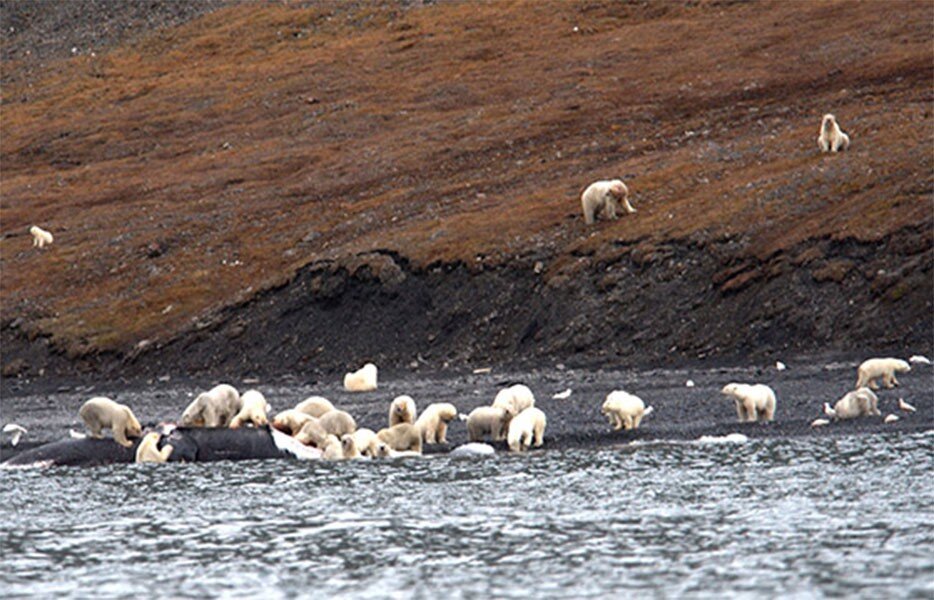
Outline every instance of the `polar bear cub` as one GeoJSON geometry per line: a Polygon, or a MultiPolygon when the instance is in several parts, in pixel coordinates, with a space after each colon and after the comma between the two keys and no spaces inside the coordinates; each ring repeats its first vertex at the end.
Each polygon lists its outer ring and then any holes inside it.
{"type": "Polygon", "coordinates": [[[652,407],[647,408],[641,398],[627,392],[618,390],[610,393],[606,398],[601,411],[607,418],[611,426],[617,431],[624,428],[627,430],[638,429],[644,417],[654,411],[652,407]]]}
{"type": "Polygon", "coordinates": [[[482,406],[472,410],[467,419],[468,438],[470,442],[482,441],[488,434],[493,441],[500,441],[506,438],[510,421],[514,415],[511,409],[482,406]]]}
{"type": "Polygon", "coordinates": [[[34,225],[29,228],[29,232],[33,238],[33,246],[36,247],[42,248],[46,245],[52,244],[54,240],[53,235],[48,231],[34,225]]]}
{"type": "Polygon", "coordinates": [[[881,412],[878,409],[878,397],[868,388],[863,387],[856,390],[849,392],[836,402],[833,408],[825,403],[824,410],[825,414],[834,418],[844,420],[864,416],[881,416],[881,412]]]}
{"type": "Polygon", "coordinates": [[[543,436],[547,421],[545,413],[537,408],[531,407],[524,410],[511,420],[508,431],[507,442],[511,451],[518,452],[526,450],[531,446],[540,447],[543,443],[543,436]]]}
{"type": "Polygon", "coordinates": [[[834,116],[828,113],[823,116],[820,130],[820,134],[817,141],[822,152],[836,152],[848,149],[850,139],[848,135],[841,130],[834,116]]]}
{"type": "Polygon", "coordinates": [[[174,450],[173,446],[166,444],[160,451],[158,448],[158,443],[161,437],[160,432],[148,432],[142,439],[137,449],[135,460],[136,463],[166,463],[174,450]]]}
{"type": "Polygon", "coordinates": [[[879,387],[875,380],[882,378],[882,382],[888,389],[900,385],[895,377],[895,373],[906,373],[911,371],[910,365],[904,360],[893,358],[873,358],[865,361],[858,368],[858,377],[856,385],[856,389],[862,388],[867,386],[875,390],[879,387]]]}
{"type": "Polygon", "coordinates": [[[598,181],[591,184],[584,190],[581,196],[582,208],[586,224],[593,224],[597,215],[602,212],[607,219],[616,219],[620,201],[628,214],[637,212],[629,203],[629,191],[626,185],[620,179],[598,181]]]}
{"type": "Polygon", "coordinates": [[[501,390],[495,397],[492,406],[508,410],[515,416],[527,408],[534,407],[535,403],[535,399],[531,389],[522,384],[516,384],[501,390]]]}
{"type": "Polygon", "coordinates": [[[428,444],[436,444],[447,443],[446,435],[448,423],[457,417],[457,411],[455,406],[449,403],[434,403],[426,407],[414,424],[422,435],[423,443],[428,444]]]}
{"type": "Polygon", "coordinates": [[[392,402],[389,411],[389,427],[402,423],[414,424],[416,420],[417,411],[415,402],[410,396],[404,395],[399,395],[392,402]]]}
{"type": "Polygon", "coordinates": [[[335,406],[326,398],[319,396],[310,396],[295,406],[295,410],[302,412],[316,418],[319,418],[329,411],[335,410],[335,406]]]}
{"type": "Polygon", "coordinates": [[[367,363],[360,369],[354,372],[345,374],[343,383],[345,390],[353,392],[372,391],[377,389],[378,368],[372,363],[367,363]]]}
{"type": "Polygon", "coordinates": [[[236,429],[246,423],[252,423],[254,427],[262,427],[268,425],[268,419],[267,415],[269,406],[263,394],[256,390],[247,390],[241,397],[242,406],[240,410],[230,423],[229,428],[236,429]]]}
{"type": "Polygon", "coordinates": [[[211,428],[228,427],[231,421],[240,411],[242,407],[242,403],[239,393],[233,386],[226,384],[220,384],[208,391],[198,395],[188,406],[182,414],[179,424],[185,427],[206,427],[211,428]]]}
{"type": "Polygon", "coordinates": [[[754,384],[728,383],[722,390],[723,394],[733,397],[738,417],[740,422],[773,421],[776,406],[776,397],[774,391],[769,387],[763,384],[754,384]]]}
{"type": "Polygon", "coordinates": [[[125,447],[133,447],[133,442],[128,441],[128,437],[139,438],[142,434],[142,427],[130,408],[105,397],[96,397],[85,402],[79,410],[79,415],[89,430],[91,437],[99,439],[103,437],[101,431],[106,428],[111,429],[115,441],[125,447]]]}

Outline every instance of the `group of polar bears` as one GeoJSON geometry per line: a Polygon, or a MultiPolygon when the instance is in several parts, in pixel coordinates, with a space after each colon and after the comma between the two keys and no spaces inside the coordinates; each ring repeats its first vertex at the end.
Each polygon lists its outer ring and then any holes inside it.
{"type": "MultiPolygon", "coordinates": [[[[629,190],[625,183],[619,179],[597,181],[586,187],[582,192],[580,198],[585,224],[589,225],[593,224],[597,216],[602,214],[606,219],[616,220],[621,209],[621,205],[628,215],[636,212],[629,201],[629,190]]],[[[836,152],[848,149],[850,142],[849,136],[841,130],[834,115],[828,113],[823,116],[817,141],[819,147],[822,152],[836,152]]]]}
{"type": "MultiPolygon", "coordinates": [[[[447,427],[459,414],[455,406],[449,403],[431,403],[419,415],[414,399],[406,394],[395,397],[389,405],[388,426],[378,431],[357,427],[356,420],[348,413],[335,407],[327,398],[313,395],[289,409],[281,411],[269,419],[270,407],[262,393],[256,390],[247,390],[242,395],[232,385],[220,384],[200,394],[186,407],[178,421],[178,426],[190,428],[238,428],[248,424],[258,428],[268,426],[320,451],[322,458],[330,460],[422,455],[424,445],[447,443],[447,427]]],[[[488,436],[494,441],[506,439],[510,450],[521,451],[542,446],[546,419],[542,411],[534,407],[534,395],[525,385],[515,385],[498,392],[492,407],[482,407],[465,416],[470,442],[476,442],[488,436]]],[[[143,428],[129,407],[104,397],[89,399],[80,409],[79,415],[94,438],[102,438],[102,429],[111,429],[115,441],[125,447],[134,446],[128,438],[142,438],[136,450],[136,462],[167,462],[174,451],[170,444],[159,445],[162,434],[158,432],[143,433],[143,428]]]]}

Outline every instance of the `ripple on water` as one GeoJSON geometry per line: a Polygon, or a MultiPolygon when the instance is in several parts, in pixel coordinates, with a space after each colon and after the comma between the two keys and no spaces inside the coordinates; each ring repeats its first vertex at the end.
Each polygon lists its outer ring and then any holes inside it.
{"type": "Polygon", "coordinates": [[[0,585],[11,594],[83,596],[89,593],[128,595],[157,591],[162,595],[220,594],[290,596],[300,590],[325,595],[404,597],[427,595],[525,597],[529,595],[617,597],[622,591],[682,595],[763,595],[930,596],[934,589],[934,492],[930,478],[934,436],[892,436],[753,441],[739,444],[656,443],[598,451],[541,452],[523,456],[498,455],[486,460],[431,459],[372,462],[319,463],[268,461],[233,463],[112,466],[90,469],[63,468],[3,472],[0,585]]]}

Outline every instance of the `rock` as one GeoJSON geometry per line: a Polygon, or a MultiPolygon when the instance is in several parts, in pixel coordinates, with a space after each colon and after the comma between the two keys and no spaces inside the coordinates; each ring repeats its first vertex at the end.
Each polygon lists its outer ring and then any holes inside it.
{"type": "Polygon", "coordinates": [[[0,372],[3,377],[17,377],[26,373],[29,369],[29,365],[23,358],[16,358],[5,364],[0,372]]]}

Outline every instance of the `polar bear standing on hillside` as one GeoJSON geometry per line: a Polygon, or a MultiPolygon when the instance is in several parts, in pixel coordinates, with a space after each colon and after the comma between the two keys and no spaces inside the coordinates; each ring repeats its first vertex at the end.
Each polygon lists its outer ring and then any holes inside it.
{"type": "Polygon", "coordinates": [[[29,232],[33,238],[33,246],[36,247],[42,248],[46,245],[52,244],[54,239],[52,234],[48,231],[34,225],[30,227],[29,232]]]}
{"type": "Polygon", "coordinates": [[[621,202],[627,213],[633,213],[637,211],[629,203],[629,191],[626,185],[620,179],[598,181],[591,184],[582,192],[581,201],[585,221],[588,225],[593,224],[597,214],[602,211],[607,219],[617,219],[617,213],[621,202]]]}
{"type": "Polygon", "coordinates": [[[740,422],[773,421],[776,406],[776,397],[774,391],[769,387],[763,384],[754,384],[728,383],[722,390],[723,394],[733,397],[738,417],[740,422]]]}
{"type": "Polygon", "coordinates": [[[825,114],[823,117],[819,136],[817,141],[822,152],[837,152],[840,150],[847,150],[850,142],[849,136],[841,130],[833,114],[825,114]]]}
{"type": "Polygon", "coordinates": [[[858,379],[856,383],[856,389],[862,388],[867,386],[875,390],[879,387],[875,380],[881,378],[885,387],[890,388],[900,385],[895,377],[895,373],[906,373],[911,371],[910,365],[904,360],[893,358],[874,358],[864,361],[858,368],[858,379]]]}

